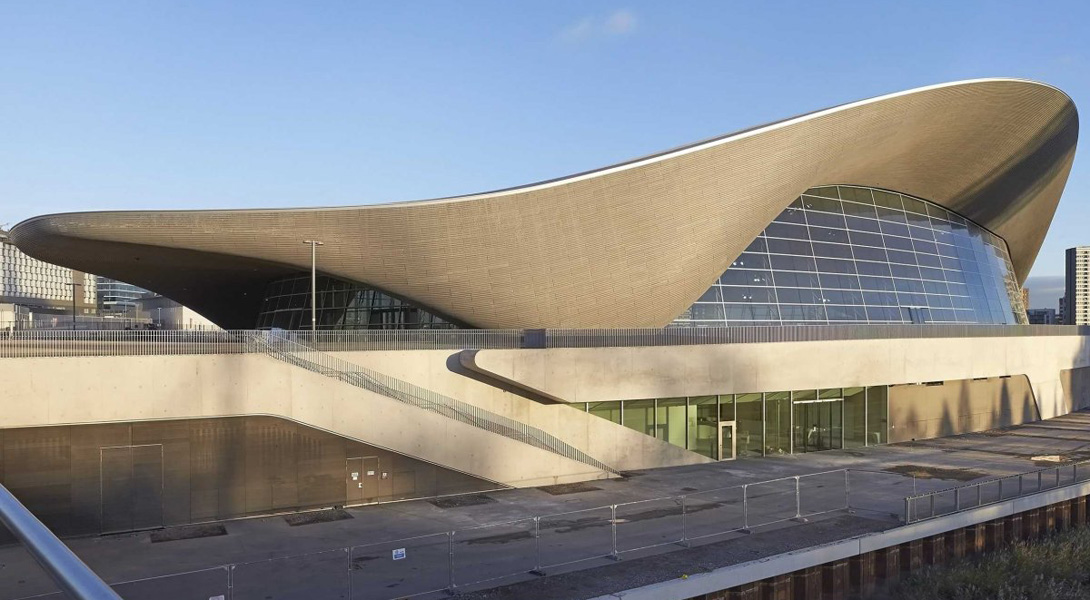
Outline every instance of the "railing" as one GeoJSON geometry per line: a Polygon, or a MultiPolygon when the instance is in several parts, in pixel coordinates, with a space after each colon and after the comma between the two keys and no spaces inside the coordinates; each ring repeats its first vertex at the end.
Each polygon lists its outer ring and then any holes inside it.
{"type": "Polygon", "coordinates": [[[1063,487],[1090,480],[1090,460],[1012,475],[993,478],[978,482],[910,496],[904,498],[904,522],[911,523],[927,520],[1052,489],[1063,487]]]}
{"type": "MultiPolygon", "coordinates": [[[[687,547],[698,541],[747,534],[760,527],[844,511],[867,510],[869,488],[880,482],[874,477],[887,478],[879,487],[914,485],[908,477],[891,473],[842,469],[658,498],[599,506],[566,512],[542,515],[455,530],[280,557],[246,561],[189,572],[114,584],[126,598],[170,598],[165,590],[186,590],[191,597],[262,598],[272,594],[279,598],[341,598],[373,600],[414,597],[531,578],[583,565],[592,566],[670,546],[687,547]]],[[[887,502],[895,507],[901,497],[889,497],[887,502]]]]}
{"type": "MultiPolygon", "coordinates": [[[[430,349],[477,349],[574,348],[763,343],[844,340],[1057,336],[1090,336],[1090,326],[1000,325],[817,325],[807,326],[573,330],[569,329],[487,330],[394,330],[322,331],[315,333],[300,331],[276,331],[324,351],[384,351],[430,349]]],[[[0,330],[0,358],[64,356],[151,355],[230,353],[246,352],[244,340],[256,330],[132,330],[0,330]]]]}
{"type": "Polygon", "coordinates": [[[56,583],[72,600],[120,600],[119,596],[112,590],[63,543],[3,486],[0,484],[0,521],[20,542],[56,583]]]}
{"type": "Polygon", "coordinates": [[[296,341],[305,336],[276,332],[250,332],[245,338],[248,352],[261,352],[285,362],[390,398],[559,455],[591,466],[601,471],[616,473],[614,469],[550,434],[537,428],[438,393],[334,357],[296,341]]]}

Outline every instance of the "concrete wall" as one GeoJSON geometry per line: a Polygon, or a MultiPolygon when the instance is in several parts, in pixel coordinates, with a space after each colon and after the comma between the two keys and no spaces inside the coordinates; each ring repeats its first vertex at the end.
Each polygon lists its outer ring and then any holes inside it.
{"type": "MultiPolygon", "coordinates": [[[[562,405],[535,402],[462,375],[451,370],[457,361],[459,351],[445,350],[418,350],[416,351],[352,352],[330,353],[339,358],[416,384],[429,389],[543,429],[618,470],[631,470],[709,462],[710,459],[625,427],[562,405]]],[[[513,352],[537,353],[537,350],[514,350],[513,352]]]]}
{"type": "Polygon", "coordinates": [[[1039,418],[1028,380],[1024,375],[973,380],[940,381],[921,385],[896,385],[889,388],[889,441],[896,442],[941,437],[960,433],[985,430],[1033,421],[1039,418]]]}
{"type": "MultiPolygon", "coordinates": [[[[470,492],[496,488],[494,484],[280,418],[259,416],[0,429],[0,481],[54,532],[60,535],[90,534],[184,524],[273,512],[470,492]],[[349,497],[349,487],[353,487],[348,458],[369,457],[374,474],[360,473],[360,489],[349,497]]],[[[0,543],[7,532],[0,526],[0,543]]]]}
{"type": "Polygon", "coordinates": [[[1090,386],[1071,387],[1077,396],[1068,395],[1061,380],[1062,370],[1090,366],[1090,338],[1076,336],[1016,337],[861,340],[649,347],[518,350],[480,350],[474,359],[478,368],[568,402],[579,402],[838,387],[865,386],[1023,375],[1028,378],[1041,419],[1065,414],[1086,401],[1090,386]]]}
{"type": "Polygon", "coordinates": [[[0,360],[0,381],[4,381],[4,410],[0,411],[0,428],[240,415],[268,415],[279,416],[488,480],[514,486],[534,486],[607,477],[605,473],[587,465],[287,364],[264,355],[213,355],[34,358],[0,360]]]}

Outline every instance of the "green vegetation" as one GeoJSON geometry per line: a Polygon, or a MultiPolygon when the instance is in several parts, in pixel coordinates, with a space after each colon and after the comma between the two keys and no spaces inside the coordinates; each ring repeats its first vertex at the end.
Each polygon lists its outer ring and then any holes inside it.
{"type": "Polygon", "coordinates": [[[982,557],[944,566],[929,568],[911,576],[892,589],[892,597],[899,600],[1069,600],[1090,598],[1090,527],[1064,532],[1033,543],[1021,542],[982,557]]]}

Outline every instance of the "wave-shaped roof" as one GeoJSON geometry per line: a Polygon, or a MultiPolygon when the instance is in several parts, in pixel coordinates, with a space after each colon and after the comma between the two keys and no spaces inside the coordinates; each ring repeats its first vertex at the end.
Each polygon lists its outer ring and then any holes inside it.
{"type": "Polygon", "coordinates": [[[64,213],[30,218],[11,229],[10,238],[26,253],[43,260],[133,283],[177,300],[226,327],[252,327],[264,287],[271,278],[310,269],[310,251],[302,240],[320,239],[319,271],[375,287],[461,323],[479,327],[657,327],[666,325],[698,298],[773,218],[806,189],[823,184],[846,183],[899,191],[938,203],[977,222],[1006,240],[1016,272],[1023,281],[1036,257],[1068,177],[1077,144],[1078,116],[1071,98],[1052,86],[1019,79],[983,79],[935,85],[842,105],[589,172],[505,190],[446,199],[354,207],[244,210],[146,211],[64,213]]]}

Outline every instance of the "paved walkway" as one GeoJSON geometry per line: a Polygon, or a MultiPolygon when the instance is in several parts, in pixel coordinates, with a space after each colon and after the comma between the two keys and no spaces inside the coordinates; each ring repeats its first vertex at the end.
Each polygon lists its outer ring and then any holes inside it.
{"type": "MultiPolygon", "coordinates": [[[[627,553],[619,563],[602,559],[545,569],[548,577],[520,576],[531,581],[480,593],[484,597],[584,598],[680,576],[687,569],[709,569],[898,525],[891,515],[903,511],[903,497],[913,489],[928,491],[1003,474],[1015,474],[1048,465],[1033,457],[1058,454],[1066,460],[1090,459],[1090,413],[1078,413],[1005,430],[893,445],[642,471],[621,479],[588,483],[586,491],[557,495],[535,488],[486,493],[484,503],[442,508],[427,499],[348,509],[353,518],[292,527],[281,516],[225,521],[228,535],[153,543],[148,532],[67,540],[70,547],[109,583],[244,563],[233,571],[234,598],[395,598],[413,591],[410,585],[432,578],[440,588],[446,583],[447,542],[444,535],[345,553],[342,548],[458,530],[455,570],[461,582],[488,578],[490,560],[525,561],[530,567],[609,552],[609,509],[588,510],[613,504],[684,495],[689,498],[688,537],[695,537],[705,522],[711,531],[720,521],[716,511],[740,506],[725,495],[701,494],[707,490],[836,469],[918,472],[926,478],[888,473],[851,473],[851,505],[868,508],[853,515],[840,511],[814,517],[807,524],[788,521],[756,529],[752,535],[737,533],[710,536],[686,550],[675,544],[627,553]],[[541,520],[541,546],[536,548],[526,523],[495,528],[489,536],[467,530],[483,525],[584,510],[579,514],[541,520]],[[386,562],[378,576],[369,561],[398,547],[407,547],[417,561],[386,562]],[[305,559],[264,562],[277,557],[319,553],[305,559]],[[420,568],[422,552],[430,555],[434,572],[420,568]],[[383,575],[395,583],[377,586],[383,575]],[[670,552],[671,557],[640,558],[670,552]]],[[[0,547],[0,600],[53,592],[52,583],[20,546],[0,547]]],[[[678,517],[667,502],[650,502],[618,510],[628,548],[653,543],[676,530],[678,517]]],[[[120,591],[127,598],[211,598],[226,585],[227,569],[127,586],[120,591]]],[[[832,476],[803,491],[803,502],[811,512],[842,499],[841,476],[832,476]]],[[[753,493],[752,512],[770,511],[787,496],[786,488],[764,498],[753,493]]],[[[509,579],[461,588],[467,591],[513,582],[509,579]]]]}

